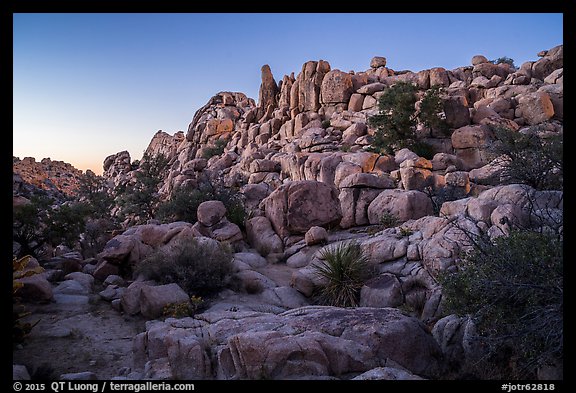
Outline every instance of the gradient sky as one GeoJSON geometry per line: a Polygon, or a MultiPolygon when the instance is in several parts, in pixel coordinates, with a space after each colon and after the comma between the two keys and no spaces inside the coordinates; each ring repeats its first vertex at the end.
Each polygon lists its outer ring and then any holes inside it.
{"type": "Polygon", "coordinates": [[[133,160],[140,158],[154,133],[160,129],[171,134],[179,130],[186,130],[195,112],[219,91],[240,91],[257,100],[261,65],[269,64],[277,82],[285,74],[298,73],[307,60],[327,60],[333,69],[366,71],[373,56],[385,56],[391,69],[418,71],[438,66],[448,69],[469,65],[473,55],[482,54],[491,59],[505,56],[513,58],[518,66],[527,61],[538,60],[536,53],[563,43],[563,15],[558,14],[316,14],[14,14],[13,71],[13,154],[21,158],[28,156],[66,161],[83,170],[90,169],[101,174],[104,157],[128,149],[133,160]]]}

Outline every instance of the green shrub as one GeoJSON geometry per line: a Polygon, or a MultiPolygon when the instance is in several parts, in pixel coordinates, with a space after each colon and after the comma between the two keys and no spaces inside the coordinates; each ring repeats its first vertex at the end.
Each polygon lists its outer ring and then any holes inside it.
{"type": "Polygon", "coordinates": [[[420,111],[417,118],[429,129],[443,136],[447,136],[449,128],[445,118],[441,117],[441,113],[443,112],[443,102],[440,95],[441,93],[441,88],[439,85],[435,85],[426,91],[420,105],[420,111]]]}
{"type": "Polygon", "coordinates": [[[213,146],[206,147],[203,152],[203,158],[208,159],[209,159],[214,156],[218,156],[222,154],[224,151],[224,149],[227,144],[227,140],[223,139],[219,139],[214,142],[213,146]]]}
{"type": "Polygon", "coordinates": [[[155,210],[159,201],[158,191],[165,174],[168,163],[168,159],[163,155],[154,155],[154,156],[145,153],[136,172],[135,182],[123,186],[117,187],[115,191],[117,204],[121,207],[121,215],[125,217],[130,216],[134,217],[137,224],[145,223],[149,219],[153,218],[155,210]]]}
{"type": "Polygon", "coordinates": [[[408,237],[412,235],[413,233],[413,232],[410,228],[404,227],[400,227],[399,229],[399,233],[401,237],[408,237]]]}
{"type": "Polygon", "coordinates": [[[434,213],[437,217],[440,213],[441,208],[444,202],[453,201],[465,198],[468,195],[463,187],[446,186],[438,188],[434,188],[428,185],[423,191],[430,199],[432,203],[434,213]]]}
{"type": "Polygon", "coordinates": [[[160,204],[157,211],[156,218],[164,222],[184,221],[194,223],[197,221],[197,208],[203,202],[211,200],[218,200],[224,203],[227,210],[226,217],[231,221],[243,229],[246,216],[246,212],[241,194],[233,189],[209,184],[205,184],[197,188],[189,187],[177,189],[172,195],[170,199],[160,204]]]}
{"type": "Polygon", "coordinates": [[[373,116],[369,119],[369,123],[373,126],[377,127],[372,145],[373,150],[382,153],[388,153],[392,154],[396,151],[405,147],[409,147],[416,138],[415,129],[416,125],[415,108],[415,104],[417,100],[415,86],[406,82],[400,82],[385,90],[379,100],[379,114],[373,116]]]}
{"type": "Polygon", "coordinates": [[[400,82],[385,90],[379,101],[379,113],[369,118],[369,123],[377,128],[374,137],[370,150],[379,153],[387,153],[392,154],[403,148],[408,148],[423,157],[431,159],[433,155],[431,146],[417,139],[416,127],[419,121],[430,129],[442,134],[447,134],[448,128],[446,121],[440,116],[443,109],[443,104],[440,94],[440,88],[435,86],[426,91],[421,103],[419,113],[414,109],[417,101],[416,86],[407,82],[400,82]]]}
{"type": "Polygon", "coordinates": [[[508,64],[514,68],[515,69],[517,69],[517,67],[514,63],[514,60],[511,58],[504,56],[490,61],[490,62],[494,64],[508,64]]]}
{"type": "Polygon", "coordinates": [[[533,378],[536,366],[563,359],[563,240],[555,235],[526,231],[512,231],[509,237],[500,237],[492,241],[477,239],[475,250],[465,256],[458,266],[458,272],[451,274],[442,274],[439,278],[442,284],[446,312],[462,315],[470,314],[476,323],[480,342],[488,351],[485,361],[493,363],[492,368],[503,370],[513,363],[513,367],[500,376],[478,375],[485,378],[533,378]]]}
{"type": "Polygon", "coordinates": [[[431,160],[435,154],[432,145],[423,141],[417,140],[419,141],[415,141],[409,146],[410,150],[417,154],[419,156],[431,160]]]}
{"type": "Polygon", "coordinates": [[[168,248],[159,249],[140,262],[136,267],[135,271],[136,275],[141,274],[148,279],[156,280],[162,284],[176,283],[190,295],[207,296],[218,292],[228,284],[232,270],[232,256],[230,248],[216,241],[205,242],[193,238],[191,242],[177,244],[168,248]]]}
{"type": "Polygon", "coordinates": [[[114,203],[114,199],[108,187],[106,179],[101,176],[96,175],[93,171],[87,170],[86,173],[81,176],[79,180],[77,196],[79,201],[84,202],[88,205],[91,217],[96,218],[110,218],[111,214],[110,213],[114,203]]]}
{"type": "Polygon", "coordinates": [[[508,183],[515,183],[526,184],[538,190],[561,190],[563,186],[563,141],[561,136],[555,135],[544,138],[538,136],[536,127],[529,129],[527,133],[522,133],[501,127],[492,127],[497,141],[491,145],[490,151],[494,158],[500,156],[500,165],[504,168],[501,177],[508,183]]]}
{"type": "Polygon", "coordinates": [[[44,219],[45,231],[45,240],[53,246],[63,244],[73,249],[80,238],[80,234],[85,231],[85,224],[90,214],[91,210],[89,206],[85,203],[67,203],[48,210],[44,219]]]}
{"type": "Polygon", "coordinates": [[[387,211],[385,211],[379,221],[381,226],[385,228],[390,228],[398,226],[400,223],[399,219],[394,215],[387,211]]]}
{"type": "Polygon", "coordinates": [[[327,280],[327,284],[320,288],[320,300],[325,304],[340,307],[356,307],[358,304],[360,290],[363,284],[371,275],[371,270],[368,258],[364,253],[359,244],[355,242],[348,242],[325,248],[319,257],[323,260],[320,264],[313,266],[317,274],[327,280]]]}
{"type": "Polygon", "coordinates": [[[326,129],[330,127],[331,123],[332,122],[328,119],[324,120],[323,120],[321,124],[322,128],[326,129]]]}

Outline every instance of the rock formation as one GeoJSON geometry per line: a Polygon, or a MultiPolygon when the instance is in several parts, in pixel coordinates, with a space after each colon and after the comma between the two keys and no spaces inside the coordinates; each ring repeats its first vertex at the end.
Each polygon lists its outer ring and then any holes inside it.
{"type": "MultiPolygon", "coordinates": [[[[210,301],[202,312],[187,318],[150,321],[134,341],[134,373],[145,378],[208,379],[415,379],[440,377],[455,359],[473,359],[480,351],[472,345],[473,323],[443,311],[442,290],[435,277],[439,272],[452,271],[460,254],[472,249],[471,235],[483,233],[493,239],[510,233],[511,228],[537,221],[544,231],[558,225],[563,213],[563,191],[540,191],[526,185],[504,184],[501,164],[489,151],[498,138],[493,126],[504,126],[522,134],[536,130],[541,135],[563,135],[563,46],[543,52],[539,60],[522,64],[519,69],[489,62],[485,56],[475,55],[469,65],[450,70],[439,67],[415,72],[389,69],[385,56],[374,57],[366,71],[339,71],[323,60],[306,62],[297,76],[285,75],[277,85],[269,66],[263,66],[258,103],[240,92],[219,92],[194,114],[186,133],[156,133],[146,151],[151,155],[163,154],[169,161],[159,193],[166,199],[180,187],[210,184],[237,190],[249,214],[242,226],[231,223],[227,206],[216,200],[203,202],[197,209],[198,222],[148,223],[117,232],[94,261],[81,268],[107,287],[99,295],[127,314],[159,319],[164,306],[188,300],[179,286],[161,286],[126,273],[154,251],[194,239],[228,243],[233,251],[234,284],[210,301]],[[414,83],[420,99],[429,88],[440,85],[443,114],[450,129],[448,134],[438,134],[419,123],[418,138],[431,146],[433,156],[425,158],[406,148],[392,155],[369,152],[376,131],[368,119],[378,113],[378,100],[390,86],[402,81],[414,83]],[[327,249],[352,240],[357,242],[377,274],[362,286],[358,309],[313,306],[317,290],[324,284],[315,269],[327,249]],[[459,196],[436,204],[429,194],[433,192],[459,196]],[[413,306],[419,300],[410,317],[396,308],[413,306]],[[383,223],[392,215],[398,221],[388,227],[383,223]]],[[[103,172],[112,184],[126,183],[136,175],[128,151],[106,157],[103,172]]],[[[54,297],[81,292],[80,284],[67,284],[54,291],[54,297]]],[[[39,287],[39,296],[53,295],[39,287]]]]}

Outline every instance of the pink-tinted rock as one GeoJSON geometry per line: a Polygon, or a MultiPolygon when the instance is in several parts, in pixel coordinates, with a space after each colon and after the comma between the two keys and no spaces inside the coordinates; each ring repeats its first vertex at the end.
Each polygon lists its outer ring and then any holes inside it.
{"type": "Polygon", "coordinates": [[[305,241],[308,246],[319,244],[323,243],[323,242],[327,241],[328,237],[328,233],[325,228],[317,226],[313,226],[306,232],[305,237],[305,241]]]}
{"type": "Polygon", "coordinates": [[[261,255],[266,256],[272,253],[279,253],[283,251],[283,243],[272,227],[272,225],[267,217],[262,216],[258,217],[254,217],[246,222],[246,229],[248,241],[261,255]]]}
{"type": "Polygon", "coordinates": [[[381,218],[386,212],[393,215],[402,222],[434,214],[432,203],[429,197],[421,191],[412,190],[408,191],[396,189],[382,191],[370,204],[368,208],[368,217],[371,224],[379,224],[381,218]]]}
{"type": "Polygon", "coordinates": [[[163,315],[164,307],[173,304],[178,304],[185,303],[189,304],[190,300],[188,296],[177,284],[173,283],[159,286],[142,286],[140,294],[140,310],[143,316],[149,319],[154,319],[163,315]]]}
{"type": "Polygon", "coordinates": [[[343,103],[347,103],[353,92],[353,85],[351,75],[338,70],[332,70],[326,74],[322,81],[321,90],[321,102],[325,104],[343,103]]]}
{"type": "Polygon", "coordinates": [[[224,218],[226,213],[226,208],[221,201],[214,200],[212,201],[207,201],[203,202],[198,206],[197,213],[198,221],[203,225],[209,227],[214,225],[224,218]]]}
{"type": "Polygon", "coordinates": [[[272,224],[277,234],[282,238],[292,234],[303,234],[313,226],[336,225],[342,217],[338,197],[338,191],[335,187],[315,181],[296,181],[280,186],[262,202],[266,215],[272,224]]]}

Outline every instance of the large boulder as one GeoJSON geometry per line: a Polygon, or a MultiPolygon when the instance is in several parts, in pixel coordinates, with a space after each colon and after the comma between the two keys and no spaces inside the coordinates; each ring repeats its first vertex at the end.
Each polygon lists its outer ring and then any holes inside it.
{"type": "Polygon", "coordinates": [[[262,216],[258,217],[254,217],[246,222],[246,229],[248,241],[261,255],[266,256],[275,253],[279,253],[283,251],[283,243],[272,227],[270,220],[267,217],[262,216]]]}
{"type": "Polygon", "coordinates": [[[218,223],[221,219],[225,217],[226,212],[226,208],[222,202],[215,200],[202,202],[197,209],[197,213],[198,221],[205,226],[210,227],[218,223]]]}
{"type": "Polygon", "coordinates": [[[401,311],[391,308],[365,308],[347,309],[332,307],[307,306],[290,310],[280,314],[247,311],[227,312],[207,312],[194,318],[168,319],[147,324],[147,330],[136,337],[134,343],[135,359],[138,364],[150,366],[157,362],[165,364],[171,376],[186,375],[204,379],[301,379],[337,377],[361,373],[391,364],[407,371],[405,375],[416,374],[425,377],[436,377],[442,365],[440,348],[424,325],[415,318],[404,315],[401,311]]]}
{"type": "Polygon", "coordinates": [[[516,110],[518,115],[526,120],[529,125],[534,125],[551,119],[554,115],[554,107],[549,94],[538,91],[539,92],[524,94],[517,97],[518,103],[516,110]]]}
{"type": "Polygon", "coordinates": [[[326,74],[322,81],[321,90],[321,102],[325,104],[347,103],[354,90],[353,85],[352,78],[350,74],[337,70],[332,70],[326,74]]]}
{"type": "Polygon", "coordinates": [[[24,285],[18,289],[17,296],[27,301],[50,301],[53,297],[53,293],[52,286],[46,278],[44,274],[34,274],[34,275],[15,280],[24,285]]]}
{"type": "Polygon", "coordinates": [[[396,217],[399,221],[404,222],[411,219],[415,219],[434,214],[433,206],[429,197],[424,193],[420,191],[414,190],[407,191],[398,189],[383,190],[370,204],[368,208],[368,217],[370,224],[379,224],[382,217],[385,213],[391,214],[396,217]]]}
{"type": "Polygon", "coordinates": [[[402,290],[402,284],[394,274],[386,273],[366,282],[361,289],[360,304],[361,307],[397,307],[404,302],[402,290]]]}
{"type": "Polygon", "coordinates": [[[266,216],[270,221],[275,231],[282,239],[292,234],[303,234],[313,226],[337,225],[342,217],[338,195],[338,190],[334,187],[320,182],[303,180],[292,182],[282,185],[262,201],[266,216]]]}
{"type": "Polygon", "coordinates": [[[163,315],[164,309],[167,305],[186,304],[190,304],[189,296],[175,283],[156,286],[142,286],[140,293],[140,310],[143,316],[150,319],[154,319],[163,315]]]}

